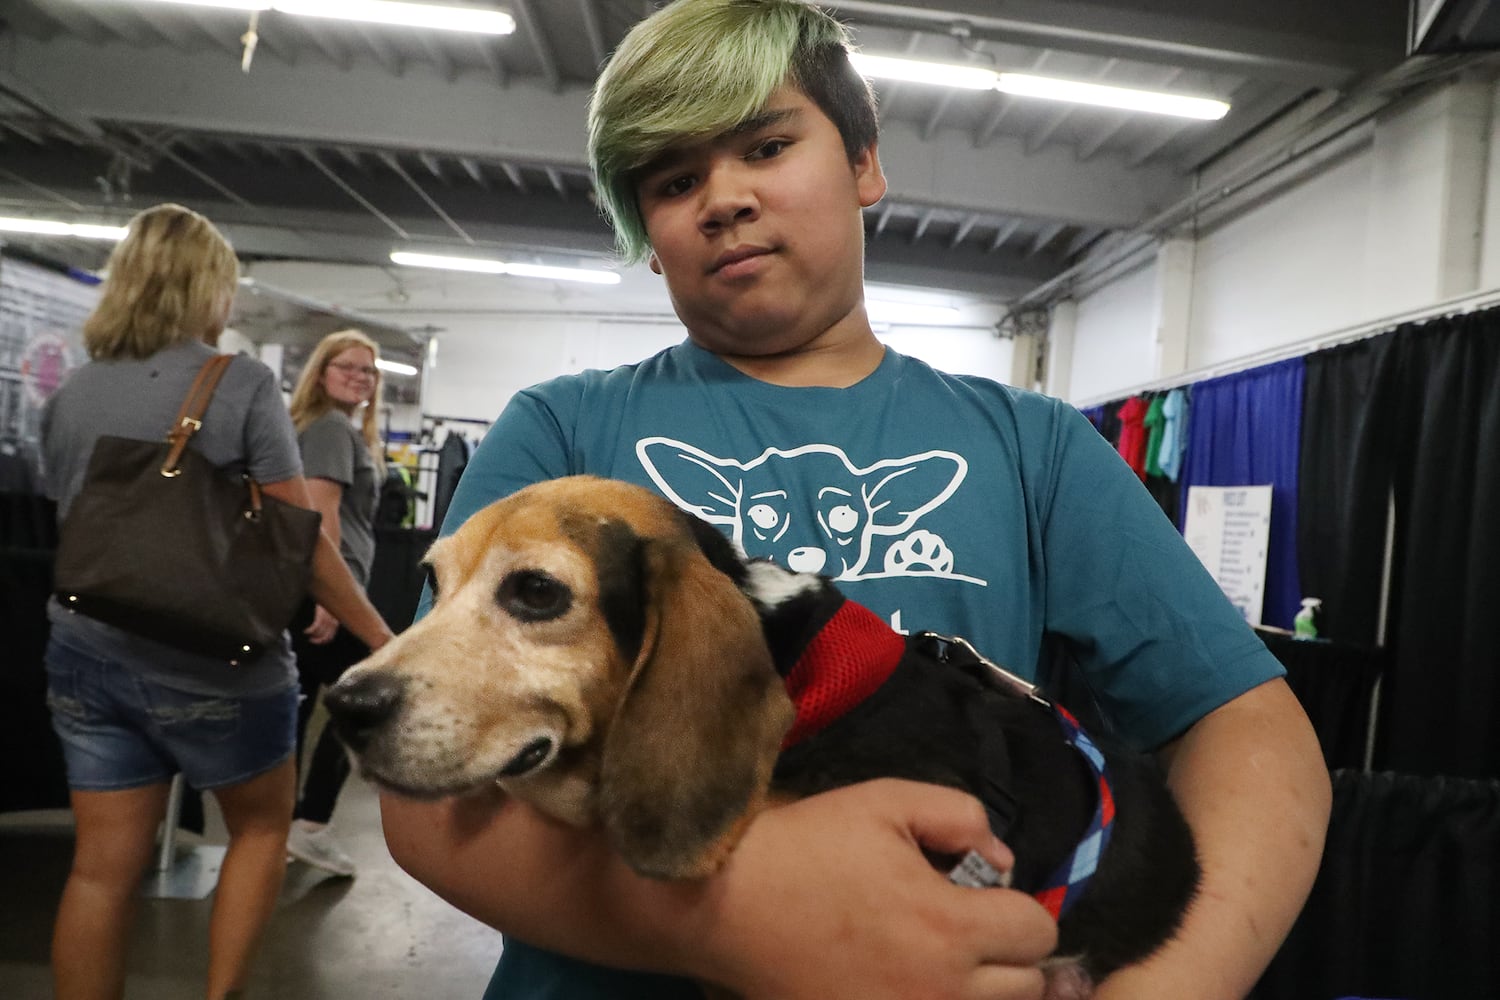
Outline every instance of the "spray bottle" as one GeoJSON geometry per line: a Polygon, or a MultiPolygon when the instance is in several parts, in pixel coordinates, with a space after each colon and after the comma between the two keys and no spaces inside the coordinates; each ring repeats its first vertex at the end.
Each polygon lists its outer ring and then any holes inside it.
{"type": "Polygon", "coordinates": [[[1317,621],[1317,613],[1321,605],[1321,599],[1309,597],[1301,600],[1301,608],[1294,617],[1293,624],[1294,637],[1298,639],[1314,639],[1318,636],[1317,621]]]}

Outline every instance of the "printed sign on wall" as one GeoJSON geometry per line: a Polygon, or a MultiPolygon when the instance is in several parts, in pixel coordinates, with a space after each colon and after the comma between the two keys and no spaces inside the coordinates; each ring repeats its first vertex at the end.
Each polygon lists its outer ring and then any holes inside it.
{"type": "Polygon", "coordinates": [[[1269,544],[1272,485],[1228,487],[1194,486],[1189,488],[1184,533],[1185,539],[1233,604],[1251,625],[1261,625],[1269,544]]]}

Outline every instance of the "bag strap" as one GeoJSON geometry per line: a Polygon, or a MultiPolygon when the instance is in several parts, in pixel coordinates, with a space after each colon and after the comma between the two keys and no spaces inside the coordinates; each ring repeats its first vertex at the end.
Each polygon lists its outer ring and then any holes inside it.
{"type": "Polygon", "coordinates": [[[172,445],[160,470],[162,476],[171,478],[182,474],[178,463],[192,436],[202,425],[202,418],[220,381],[234,356],[221,354],[211,359],[201,367],[167,435],[167,441],[172,445]]]}

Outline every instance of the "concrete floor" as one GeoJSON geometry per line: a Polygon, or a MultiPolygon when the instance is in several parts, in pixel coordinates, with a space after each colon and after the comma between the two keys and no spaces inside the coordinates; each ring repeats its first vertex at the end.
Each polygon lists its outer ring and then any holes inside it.
{"type": "MultiPolygon", "coordinates": [[[[359,777],[351,777],[342,794],[333,822],[340,839],[360,867],[356,879],[336,879],[296,862],[291,862],[277,912],[270,925],[245,1000],[479,1000],[501,948],[499,935],[444,903],[401,871],[388,856],[380,830],[375,794],[359,777]]],[[[65,811],[0,815],[0,999],[45,1000],[51,996],[48,956],[52,921],[72,852],[71,815],[65,811]]],[[[211,897],[203,899],[145,899],[142,904],[131,951],[126,1000],[202,1000],[211,897]]],[[[204,797],[208,828],[202,838],[186,833],[178,840],[181,848],[225,843],[212,797],[204,797]]]]}

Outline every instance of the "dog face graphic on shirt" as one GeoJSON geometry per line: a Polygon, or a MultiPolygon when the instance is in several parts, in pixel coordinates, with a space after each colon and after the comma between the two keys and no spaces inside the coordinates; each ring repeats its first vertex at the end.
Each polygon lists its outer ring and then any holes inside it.
{"type": "Polygon", "coordinates": [[[692,445],[666,437],[652,437],[637,442],[637,456],[659,489],[680,508],[712,524],[728,527],[731,539],[751,558],[768,558],[796,572],[818,573],[838,580],[917,575],[955,576],[954,555],[939,535],[919,527],[923,518],[943,505],[967,476],[967,462],[954,452],[934,451],[882,460],[858,467],[839,447],[815,443],[792,449],[770,448],[749,462],[715,456],[692,445]]]}

